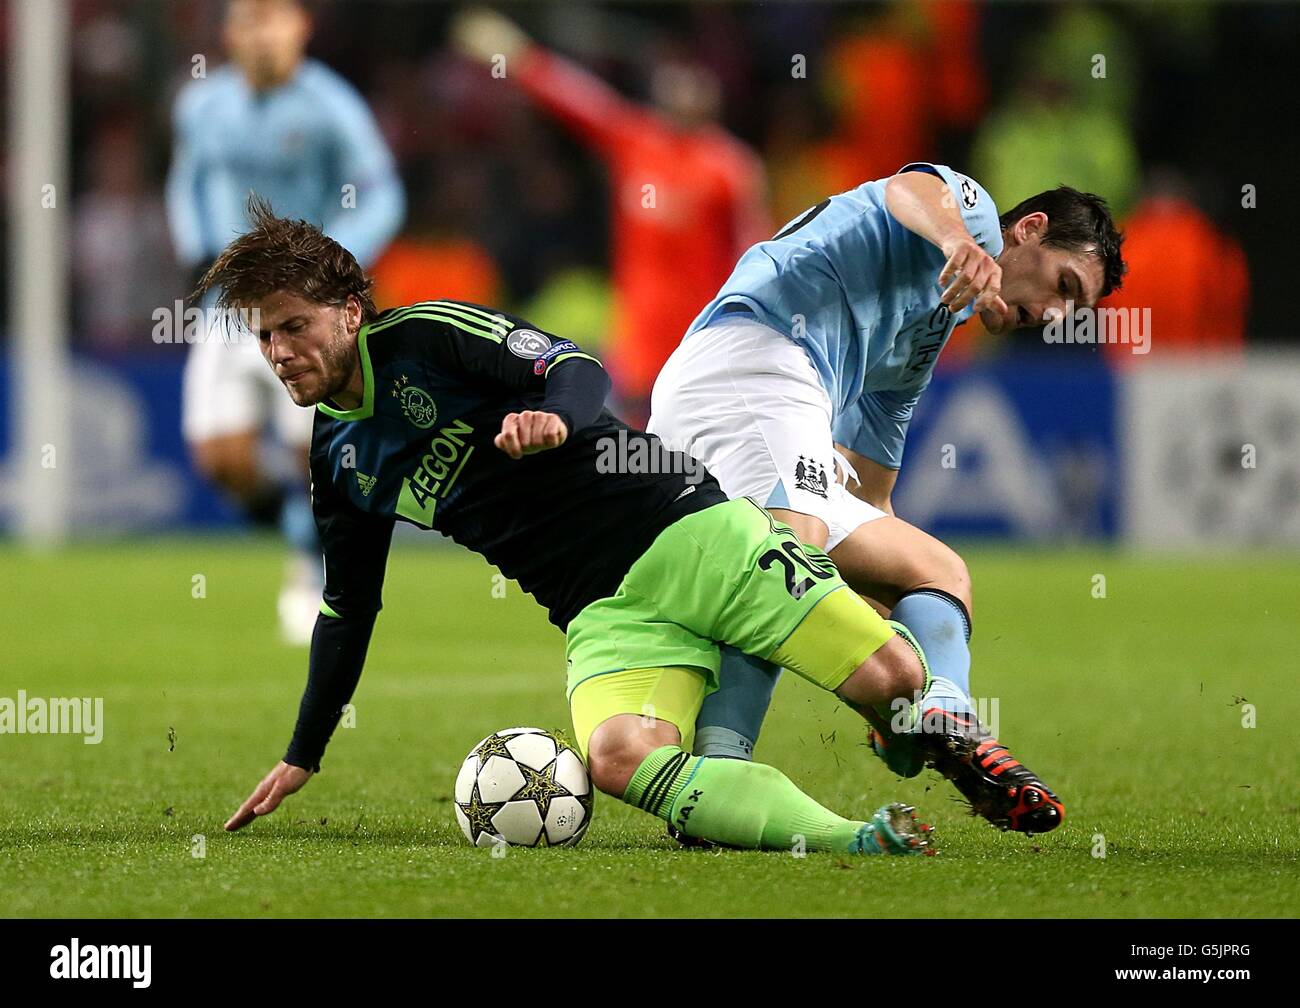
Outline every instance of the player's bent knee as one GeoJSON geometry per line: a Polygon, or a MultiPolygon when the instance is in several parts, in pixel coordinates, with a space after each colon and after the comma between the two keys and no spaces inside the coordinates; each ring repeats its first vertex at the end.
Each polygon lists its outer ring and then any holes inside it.
{"type": "Polygon", "coordinates": [[[593,746],[588,755],[589,771],[594,786],[604,793],[616,798],[622,798],[636,770],[653,749],[611,745],[607,746],[593,746]]]}
{"type": "Polygon", "coordinates": [[[968,569],[962,557],[950,547],[936,539],[931,539],[926,550],[914,554],[900,586],[903,595],[913,591],[927,589],[938,589],[956,597],[969,609],[971,605],[971,581],[968,569]]]}
{"type": "Polygon", "coordinates": [[[964,560],[956,551],[943,544],[941,555],[938,562],[942,580],[938,587],[958,597],[969,609],[971,605],[971,578],[964,560]]]}
{"type": "Polygon", "coordinates": [[[194,467],[204,478],[221,483],[225,468],[225,457],[221,450],[210,443],[196,443],[191,446],[191,459],[194,467]]]}
{"type": "Polygon", "coordinates": [[[880,706],[898,698],[911,698],[925,688],[925,671],[915,651],[899,636],[894,636],[862,662],[836,692],[847,700],[860,705],[880,706]]]}
{"type": "Polygon", "coordinates": [[[926,673],[921,659],[914,648],[900,636],[894,636],[882,650],[888,649],[888,654],[882,658],[885,666],[883,676],[891,693],[891,699],[899,697],[911,697],[925,688],[926,673]]]}
{"type": "Polygon", "coordinates": [[[667,722],[632,714],[621,714],[610,718],[600,724],[592,734],[587,747],[588,768],[593,784],[602,792],[621,799],[632,777],[648,755],[662,746],[676,744],[680,739],[680,734],[675,726],[667,722]]]}
{"type": "Polygon", "coordinates": [[[191,455],[196,469],[206,478],[235,493],[244,492],[256,484],[257,475],[255,454],[242,438],[216,438],[195,443],[191,446],[191,455]]]}

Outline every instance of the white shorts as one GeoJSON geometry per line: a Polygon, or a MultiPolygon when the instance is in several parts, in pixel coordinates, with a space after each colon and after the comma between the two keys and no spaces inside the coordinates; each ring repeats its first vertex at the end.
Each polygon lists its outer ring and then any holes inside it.
{"type": "Polygon", "coordinates": [[[310,444],[315,409],[296,405],[261,353],[256,343],[249,339],[226,344],[214,330],[207,340],[190,345],[183,375],[182,424],[184,438],[189,442],[248,431],[262,432],[270,426],[279,442],[290,445],[310,444]]]}
{"type": "Polygon", "coordinates": [[[831,403],[803,347],[748,315],[721,320],[683,341],[667,361],[654,384],[648,430],[661,438],[669,448],[684,451],[703,463],[730,498],[748,496],[770,508],[782,508],[816,517],[829,527],[828,550],[834,548],[859,526],[883,516],[884,512],[853,496],[837,478],[837,460],[844,478],[857,478],[848,464],[834,449],[831,403]]]}

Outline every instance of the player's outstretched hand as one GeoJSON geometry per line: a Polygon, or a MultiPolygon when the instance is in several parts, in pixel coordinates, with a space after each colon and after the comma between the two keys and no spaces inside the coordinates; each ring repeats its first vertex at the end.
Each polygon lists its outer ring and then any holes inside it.
{"type": "Polygon", "coordinates": [[[988,307],[1005,316],[1007,307],[1000,296],[1002,272],[998,262],[967,235],[945,242],[942,248],[947,260],[938,280],[940,286],[945,288],[940,301],[955,313],[974,302],[976,312],[988,307]]]}
{"type": "Polygon", "coordinates": [[[511,413],[504,417],[501,431],[494,439],[494,445],[514,459],[562,445],[567,438],[568,431],[564,422],[558,415],[539,411],[525,411],[518,413],[511,413]]]}
{"type": "Polygon", "coordinates": [[[312,776],[314,772],[280,761],[263,779],[249,797],[225,824],[224,829],[228,831],[238,830],[258,817],[273,812],[285,797],[300,790],[312,776]]]}
{"type": "Polygon", "coordinates": [[[463,54],[482,63],[492,63],[502,56],[507,60],[523,51],[529,44],[529,37],[510,19],[493,11],[482,8],[471,8],[456,15],[451,23],[449,37],[454,47],[463,54]]]}

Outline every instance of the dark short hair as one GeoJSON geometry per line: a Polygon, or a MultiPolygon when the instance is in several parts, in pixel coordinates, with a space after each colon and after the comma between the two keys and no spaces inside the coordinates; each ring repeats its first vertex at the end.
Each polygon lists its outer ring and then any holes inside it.
{"type": "Polygon", "coordinates": [[[278,291],[288,291],[319,304],[342,305],[350,295],[359,298],[365,322],[378,316],[372,295],[373,284],[349,251],[309,222],[276,217],[268,201],[251,194],[246,207],[252,228],[232,241],[220,254],[196,286],[191,299],[198,300],[212,289],[219,289],[218,308],[229,310],[240,307],[278,291]]]}
{"type": "Polygon", "coordinates": [[[1043,244],[1074,251],[1093,250],[1101,257],[1103,268],[1103,285],[1100,297],[1104,297],[1120,287],[1127,268],[1120,251],[1125,236],[1116,226],[1106,201],[1100,196],[1062,185],[1024,200],[999,218],[1002,230],[1010,228],[1023,217],[1036,212],[1043,212],[1048,217],[1048,230],[1042,240],[1043,244]]]}

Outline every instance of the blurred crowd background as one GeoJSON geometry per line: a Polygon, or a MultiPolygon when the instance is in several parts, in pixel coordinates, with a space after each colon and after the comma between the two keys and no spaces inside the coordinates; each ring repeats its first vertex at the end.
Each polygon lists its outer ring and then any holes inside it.
{"type": "MultiPolygon", "coordinates": [[[[1153,352],[1184,343],[1223,346],[1295,340],[1288,312],[1295,133],[1288,68],[1300,33],[1300,7],[1289,4],[1192,3],[1040,4],[928,0],[904,3],[501,4],[537,41],[593,71],[629,101],[649,104],[656,67],[688,61],[711,72],[719,88],[721,125],[758,154],[766,171],[763,210],[776,226],[828,194],[892,172],[910,160],[940,160],[978,177],[1002,207],[1062,181],[1107,196],[1127,229],[1131,280],[1116,301],[1151,306],[1163,324],[1153,352]]],[[[487,70],[452,52],[446,38],[455,5],[412,0],[325,0],[312,4],[316,25],[310,52],[354,82],[369,102],[400,165],[409,207],[401,237],[376,268],[382,304],[435,294],[509,306],[600,349],[613,330],[609,180],[601,153],[522,87],[496,87],[487,70]]],[[[77,0],[74,9],[73,150],[76,344],[104,354],[156,354],[149,316],[189,287],[168,238],[162,188],[169,162],[172,97],[190,77],[195,53],[219,64],[222,0],[77,0]]],[[[1005,350],[962,330],[943,360],[1005,350]]],[[[1053,353],[1092,353],[1092,347],[1055,347],[1053,353]]]]}
{"type": "MultiPolygon", "coordinates": [[[[1126,232],[1127,280],[1108,305],[1151,310],[1150,353],[1123,345],[1051,344],[1033,330],[994,340],[973,321],[957,329],[913,423],[900,495],[911,520],[933,531],[1046,538],[1127,535],[1140,542],[1263,539],[1300,542],[1300,355],[1292,308],[1299,104],[1294,55],[1300,42],[1300,4],[1259,2],[1091,2],[615,3],[549,2],[492,5],[536,42],[531,69],[517,61],[500,80],[455,35],[465,5],[416,0],[308,0],[315,27],[307,53],[342,74],[365,98],[397,162],[407,201],[401,232],[373,267],[380,307],[450,297],[503,307],[603,354],[615,378],[617,403],[636,423],[658,366],[745,248],[827,196],[921,159],[945,163],[980,180],[1002,209],[1062,182],[1106,197],[1126,232]],[[667,172],[696,202],[648,216],[637,202],[644,181],[667,172]],[[941,470],[940,447],[970,444],[960,471],[941,470]],[[1239,460],[1247,444],[1270,464],[1247,470],[1239,460]],[[1192,358],[1195,379],[1164,369],[1192,358]],[[1291,364],[1259,363],[1290,349],[1291,364]],[[1235,357],[1254,370],[1222,368],[1235,357]]],[[[176,260],[163,190],[173,150],[173,103],[198,66],[221,66],[224,0],[71,0],[71,309],[85,443],[81,527],[140,528],[232,522],[236,513],[190,472],[178,431],[181,346],[154,341],[154,314],[191,290],[197,265],[176,260]]],[[[19,498],[19,477],[0,473],[0,514],[19,498]]],[[[0,343],[8,338],[10,290],[0,284],[0,343]]],[[[13,44],[7,19],[0,40],[7,64],[13,44]]]]}

